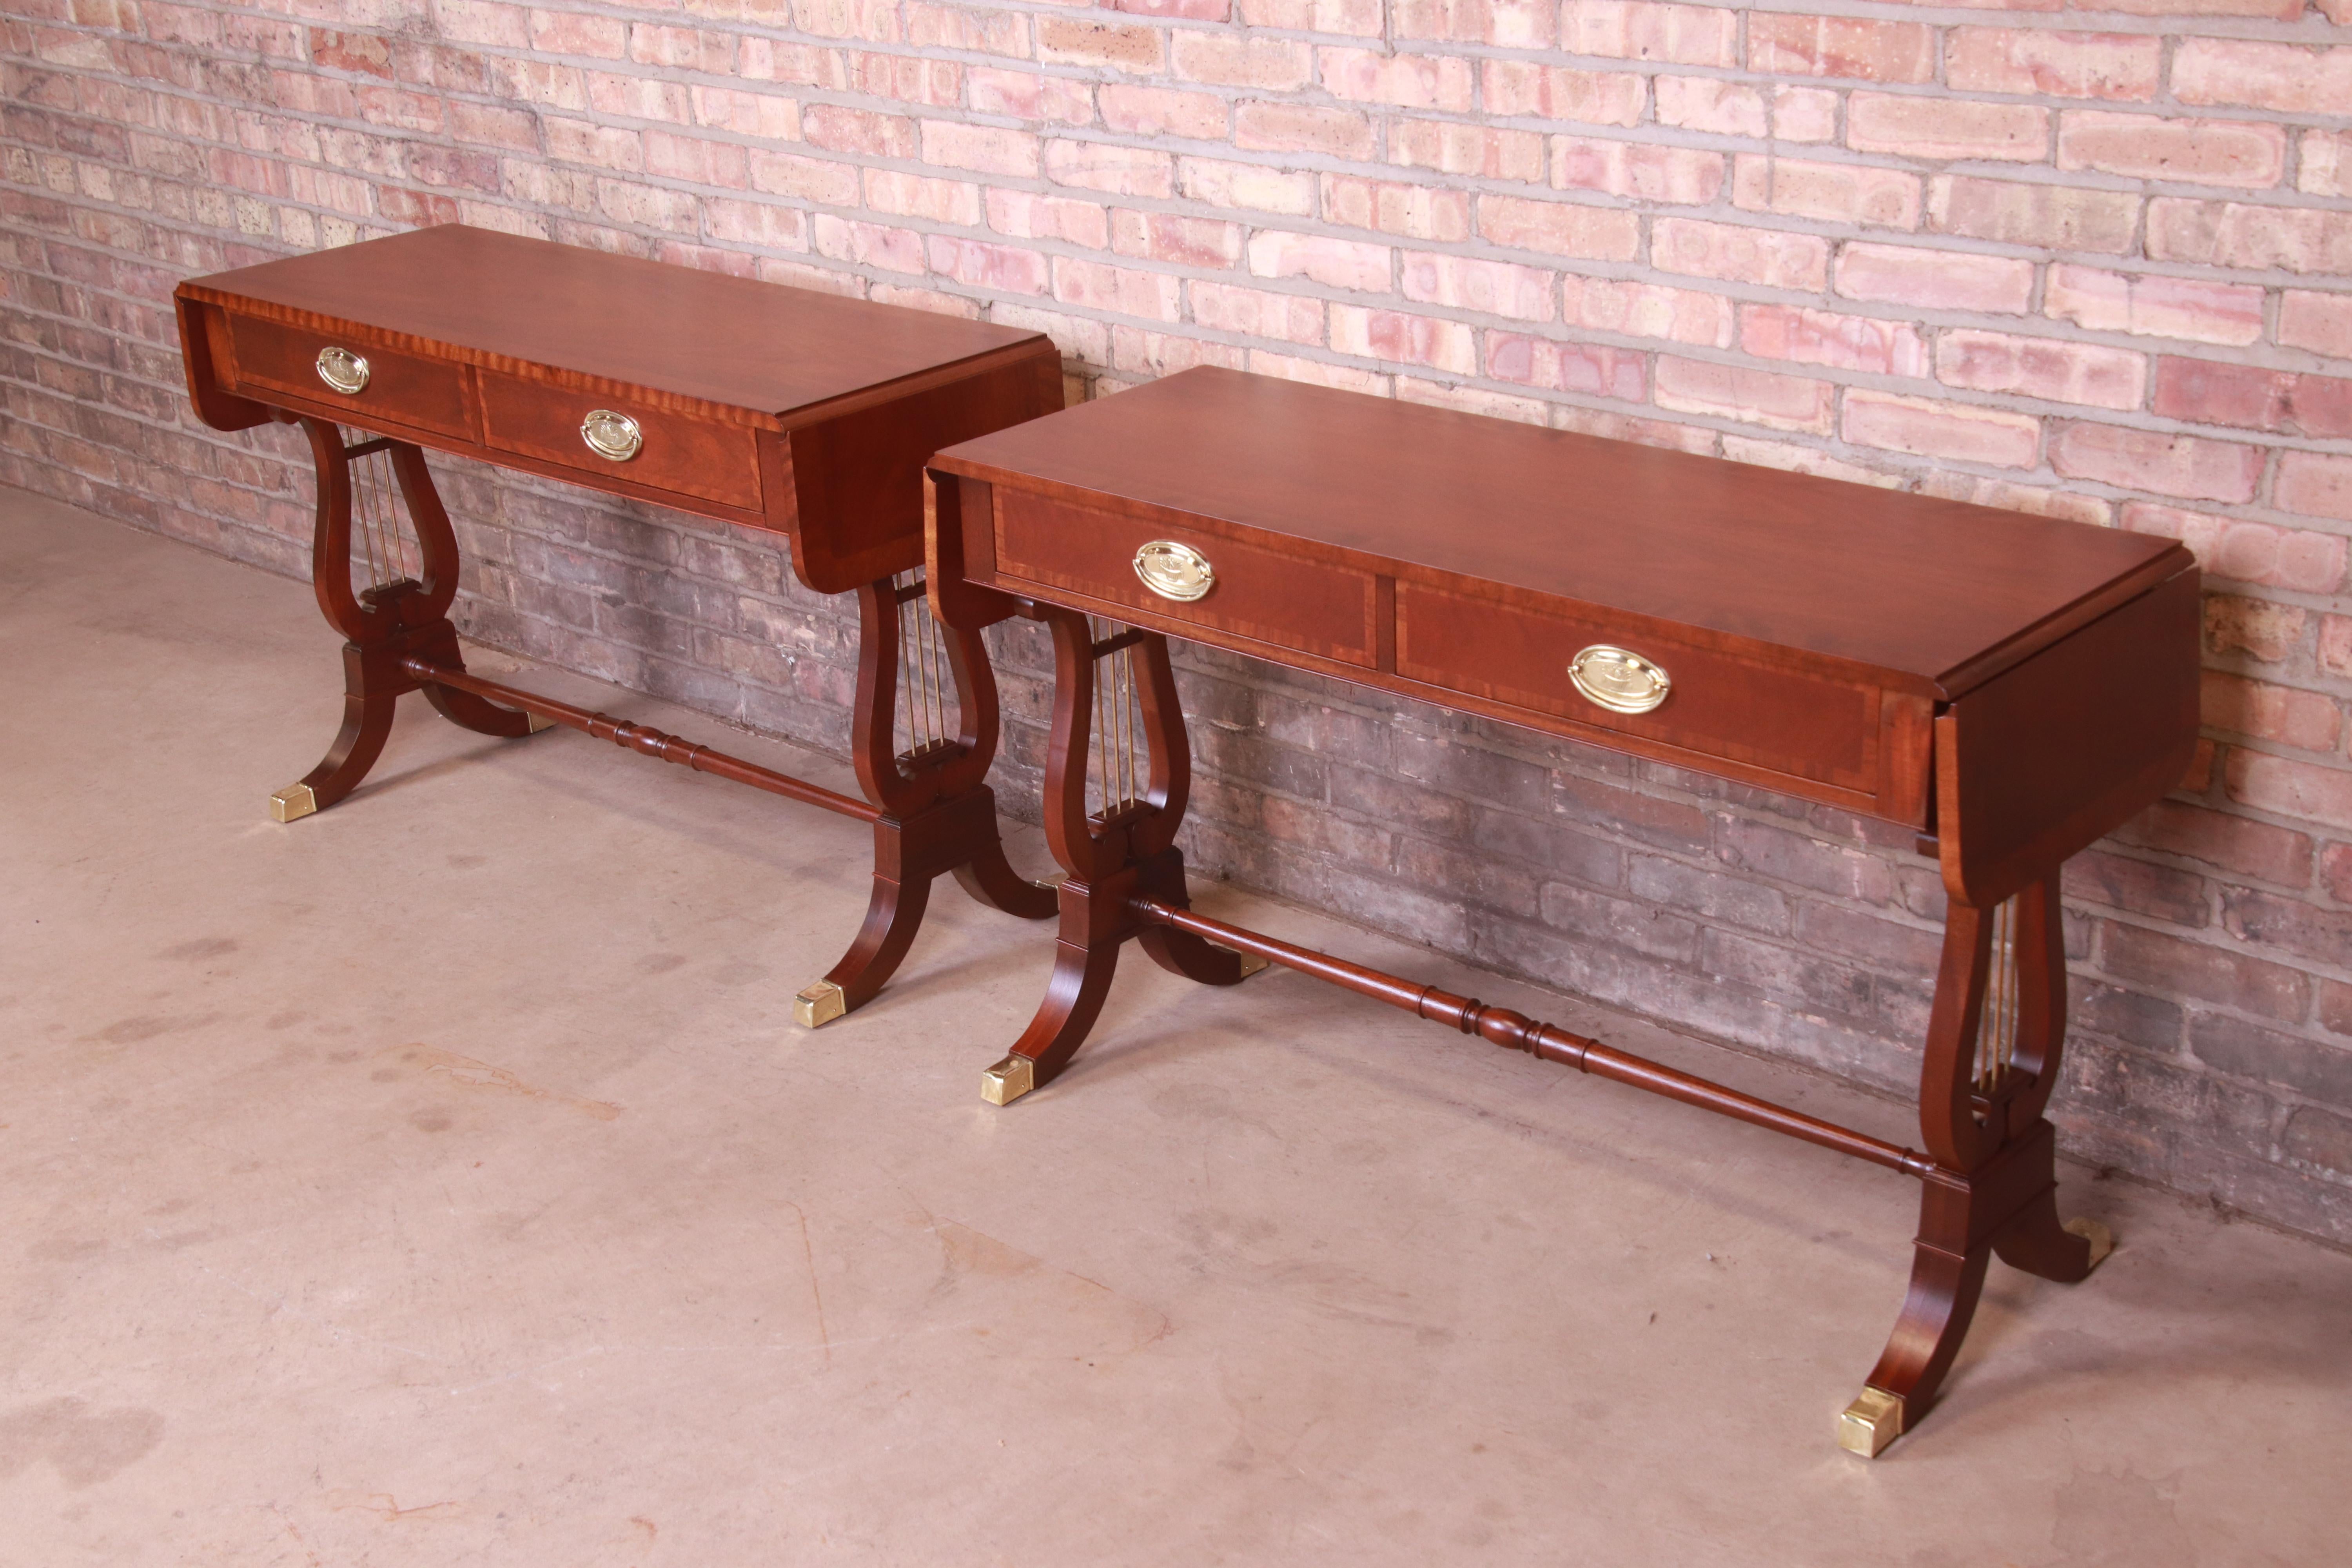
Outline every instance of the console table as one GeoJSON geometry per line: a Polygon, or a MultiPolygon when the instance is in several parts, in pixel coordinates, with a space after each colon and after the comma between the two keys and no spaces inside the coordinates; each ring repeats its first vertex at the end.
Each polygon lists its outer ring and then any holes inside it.
{"type": "Polygon", "coordinates": [[[325,619],[344,637],[344,722],[320,764],[271,798],[276,819],[289,823],[331,805],[357,786],[382,751],[398,696],[419,689],[446,719],[486,734],[512,737],[560,723],[650,755],[872,823],[875,877],[866,919],[845,956],[794,1003],[802,1024],[820,1026],[870,999],[906,955],[937,876],[951,872],[976,899],[1027,919],[1053,914],[1053,894],[1016,876],[1003,858],[987,773],[999,736],[993,676],[976,632],[942,633],[922,602],[922,461],[932,450],[1060,407],[1059,354],[1044,335],[458,226],[445,226],[195,279],[175,290],[190,395],[205,422],[224,431],[287,420],[307,432],[318,475],[313,584],[325,619]],[[656,731],[468,674],[447,612],[458,588],[458,545],[423,457],[427,447],[785,535],[799,579],[816,592],[856,594],[862,637],[851,749],[862,801],[656,731]]]}
{"type": "Polygon", "coordinates": [[[983,1079],[983,1097],[1003,1105],[1055,1078],[1087,1037],[1129,938],[1164,968],[1216,985],[1276,963],[1500,1045],[1759,1125],[1914,1176],[1924,1187],[1909,1290],[1887,1348],[1838,1424],[1843,1446],[1873,1457],[1925,1413],[1962,1341],[1991,1257],[2053,1280],[2081,1279],[2112,1243],[2094,1222],[2060,1223],[2048,1101],[2057,1079],[2067,998],[2058,889],[2063,860],[2162,795],[2183,773],[2198,732],[2198,572],[2179,543],[1213,369],[1199,369],[949,448],[933,458],[929,585],[938,616],[963,635],[1017,614],[1048,626],[1057,660],[1044,824],[1062,868],[1056,966],[1034,1022],[983,1079]],[[1819,1120],[1505,1010],[1192,912],[1175,836],[1186,805],[1190,752],[1164,639],[1170,635],[1867,815],[1911,828],[1940,867],[1949,907],[1919,1089],[1921,1152],[1819,1120]]]}

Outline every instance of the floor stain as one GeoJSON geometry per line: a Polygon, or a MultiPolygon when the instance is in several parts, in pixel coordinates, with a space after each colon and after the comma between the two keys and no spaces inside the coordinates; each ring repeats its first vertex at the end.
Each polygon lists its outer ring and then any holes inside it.
{"type": "Polygon", "coordinates": [[[151,1452],[160,1442],[165,1421],[154,1410],[132,1407],[96,1413],[79,1397],[67,1396],[17,1408],[0,1416],[0,1479],[11,1479],[44,1458],[53,1465],[69,1488],[79,1489],[108,1479],[151,1452]]]}
{"type": "Polygon", "coordinates": [[[1045,1300],[1023,1300],[1016,1310],[1018,1342],[1083,1360],[1133,1352],[1171,1333],[1173,1325],[1163,1312],[1084,1276],[1059,1268],[987,1234],[950,1220],[938,1219],[932,1226],[944,1253],[943,1290],[957,1291],[980,1283],[993,1287],[1014,1286],[1013,1297],[1041,1293],[1045,1300]]]}
{"type": "Polygon", "coordinates": [[[2127,1467],[2120,1476],[2080,1469],[2055,1492],[2052,1545],[2064,1555],[2059,1560],[2067,1568],[2147,1568],[2150,1564],[2190,1562],[2194,1556],[2191,1541],[2178,1519],[2174,1498],[2178,1489],[2178,1476],[2152,1479],[2137,1476],[2127,1467]]]}
{"type": "Polygon", "coordinates": [[[352,1510],[372,1513],[387,1522],[414,1519],[448,1519],[465,1512],[463,1503],[454,1500],[402,1508],[393,1493],[367,1493],[352,1490],[334,1490],[327,1493],[324,1500],[330,1509],[338,1511],[352,1510]]]}
{"type": "Polygon", "coordinates": [[[192,940],[163,950],[158,956],[169,960],[194,961],[223,956],[238,951],[240,944],[235,938],[216,936],[192,940]]]}
{"type": "MultiPolygon", "coordinates": [[[[422,1044],[393,1047],[387,1054],[404,1068],[422,1072],[428,1079],[444,1080],[464,1088],[544,1101],[600,1121],[612,1121],[622,1115],[624,1108],[616,1103],[568,1095],[532,1085],[509,1070],[422,1044]]],[[[411,1119],[426,1131],[445,1131],[448,1122],[428,1127],[424,1123],[434,1113],[421,1112],[411,1119]]],[[[370,1076],[379,1081],[392,1081],[403,1076],[397,1069],[380,1069],[370,1076]]]]}

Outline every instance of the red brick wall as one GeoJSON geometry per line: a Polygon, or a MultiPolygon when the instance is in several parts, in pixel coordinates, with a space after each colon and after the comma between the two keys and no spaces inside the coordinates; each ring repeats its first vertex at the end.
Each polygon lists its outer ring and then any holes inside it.
{"type": "MultiPolygon", "coordinates": [[[[1603,0],[1118,0],[1110,6],[887,0],[706,0],[541,9],[485,0],[293,0],[278,9],[115,0],[14,0],[5,21],[0,476],[289,574],[304,568],[308,481],[284,431],[215,438],[184,408],[165,298],[180,276],[422,223],[462,220],[1046,329],[1084,395],[1208,362],[2186,538],[2209,566],[2209,750],[2176,796],[2072,868],[2069,938],[2080,978],[2073,1083],[2059,1102],[2073,1146],[2124,1169],[2338,1240],[2352,1239],[2352,618],[2342,603],[2352,480],[2352,0],[2020,0],[1954,9],[1829,2],[1794,12],[1603,0]]],[[[1191,844],[1199,864],[1516,972],[1883,1085],[1907,1078],[1924,1019],[1939,891],[1898,834],[1786,801],[1205,656],[1186,675],[1207,772],[1191,844]]],[[[772,541],[444,462],[472,561],[465,615],[477,634],[761,727],[839,743],[850,647],[837,608],[793,587],[772,541]]],[[[1011,800],[1031,799],[1041,649],[1013,637],[1011,800]]]]}

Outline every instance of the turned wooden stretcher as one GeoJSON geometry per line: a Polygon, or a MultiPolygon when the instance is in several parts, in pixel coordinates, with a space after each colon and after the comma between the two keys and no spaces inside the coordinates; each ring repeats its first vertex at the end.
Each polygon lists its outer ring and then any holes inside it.
{"type": "Polygon", "coordinates": [[[1492,1041],[1755,1123],[1917,1177],[1924,1186],[1910,1289],[1888,1346],[1838,1425],[1842,1445],[1873,1456],[1924,1414],[1962,1341],[1991,1256],[2057,1281],[2084,1277],[2109,1244],[2095,1224],[2060,1222],[2048,1102],[2057,1079],[2067,1000],[2058,891],[2063,860],[2162,795],[2181,775],[2198,736],[2198,578],[2192,556],[2175,542],[1204,368],[949,448],[933,458],[929,585],[940,618],[964,634],[1019,614],[1050,627],[1058,670],[1044,822],[1063,868],[1056,969],[1034,1022],[982,1081],[985,1098],[1005,1104],[1060,1074],[1097,1021],[1120,949],[1131,937],[1160,965],[1206,984],[1230,984],[1270,961],[1492,1041]],[[1920,1152],[1768,1103],[1507,1011],[1192,913],[1175,836],[1187,803],[1190,753],[1164,638],[1171,635],[1900,824],[1939,865],[1949,908],[1919,1090],[1920,1152]]]}
{"type": "Polygon", "coordinates": [[[640,752],[872,823],[876,866],[867,918],[844,959],[795,999],[801,1023],[818,1026],[872,997],[906,955],[936,877],[951,872],[976,899],[1029,919],[1053,913],[1052,894],[1014,875],[1003,858],[987,773],[998,739],[997,692],[977,634],[942,634],[922,603],[922,460],[935,447],[1030,418],[1062,405],[1059,354],[1041,334],[451,225],[189,280],[176,293],[190,395],[205,423],[227,431],[279,419],[306,430],[318,473],[313,582],[324,617],[344,637],[345,720],[324,761],[271,800],[279,822],[330,807],[359,784],[382,751],[399,695],[420,690],[446,718],[481,733],[513,737],[561,723],[640,752]],[[862,635],[851,750],[863,800],[666,734],[468,674],[448,614],[458,586],[458,544],[423,456],[426,447],[788,536],[794,572],[816,592],[856,594],[862,635]]]}

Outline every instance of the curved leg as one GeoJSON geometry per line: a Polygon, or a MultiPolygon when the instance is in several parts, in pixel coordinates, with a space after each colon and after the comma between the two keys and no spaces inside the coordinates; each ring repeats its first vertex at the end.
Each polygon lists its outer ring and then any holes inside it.
{"type": "Polygon", "coordinates": [[[393,723],[395,700],[389,696],[370,696],[347,691],[342,723],[324,759],[298,783],[274,793],[269,801],[274,820],[288,824],[337,803],[354,789],[379,757],[393,723]]]}
{"type": "MultiPolygon", "coordinates": [[[[1120,945],[1118,940],[1070,942],[1057,941],[1055,965],[1041,1006],[1010,1054],[983,1073],[982,1098],[991,1103],[1003,1106],[1058,1076],[1086,1039],[1099,1014],[1114,974],[1120,945]]],[[[1100,904],[1079,892],[1075,910],[1066,883],[1063,913],[1066,931],[1075,920],[1083,926],[1087,922],[1090,904],[1100,904]]]]}
{"type": "Polygon", "coordinates": [[[1024,920],[1051,919],[1056,911],[1055,884],[1039,884],[1020,876],[1011,866],[1000,839],[992,838],[976,848],[969,860],[952,869],[952,875],[967,894],[981,903],[1024,920]]]}
{"type": "Polygon", "coordinates": [[[551,722],[519,710],[502,708],[471,693],[428,683],[422,688],[427,700],[445,718],[470,731],[499,738],[517,738],[548,729],[551,722]]]}
{"type": "Polygon", "coordinates": [[[2089,1218],[2061,1222],[2054,1187],[2026,1205],[1993,1240],[1993,1249],[2003,1261],[2024,1272],[2059,1283],[2075,1283],[2084,1279],[2113,1250],[2112,1235],[2105,1226],[2089,1218]]]}
{"type": "Polygon", "coordinates": [[[932,879],[925,875],[903,879],[877,871],[874,878],[866,916],[847,953],[821,980],[803,989],[795,998],[795,1017],[804,1027],[819,1027],[870,1000],[885,985],[908,953],[926,911],[932,879]]]}

